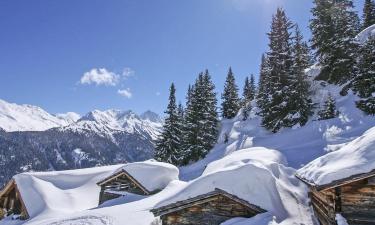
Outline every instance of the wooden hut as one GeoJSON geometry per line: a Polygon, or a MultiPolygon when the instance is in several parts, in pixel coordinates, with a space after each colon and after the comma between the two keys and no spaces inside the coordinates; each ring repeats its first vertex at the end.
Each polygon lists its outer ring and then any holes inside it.
{"type": "Polygon", "coordinates": [[[236,217],[245,217],[249,218],[266,211],[261,208],[220,189],[215,189],[214,191],[185,200],[176,202],[168,205],[153,209],[150,211],[156,216],[160,216],[163,225],[188,225],[192,224],[207,225],[218,225],[227,220],[236,217]]]}
{"type": "Polygon", "coordinates": [[[0,193],[0,219],[1,219],[6,216],[11,215],[18,215],[20,219],[27,219],[29,218],[29,214],[23,200],[16,183],[14,179],[10,180],[12,181],[9,181],[0,193]]]}
{"type": "Polygon", "coordinates": [[[112,175],[97,183],[101,189],[99,197],[99,205],[106,201],[120,197],[126,195],[126,193],[131,193],[141,195],[149,195],[157,191],[152,192],[146,189],[143,185],[127,172],[124,170],[120,170],[112,175]]]}
{"type": "Polygon", "coordinates": [[[177,167],[170,164],[159,162],[152,160],[141,162],[129,163],[113,172],[113,173],[97,183],[101,189],[99,199],[99,205],[106,201],[130,194],[143,195],[147,196],[158,192],[165,188],[172,180],[177,180],[179,172],[177,167]]]}
{"type": "Polygon", "coordinates": [[[321,225],[336,225],[336,214],[341,214],[347,221],[351,225],[366,225],[375,224],[375,170],[371,172],[354,175],[346,178],[334,181],[328,184],[320,185],[316,185],[313,183],[298,175],[296,176],[306,183],[310,189],[309,195],[314,212],[321,225]]]}

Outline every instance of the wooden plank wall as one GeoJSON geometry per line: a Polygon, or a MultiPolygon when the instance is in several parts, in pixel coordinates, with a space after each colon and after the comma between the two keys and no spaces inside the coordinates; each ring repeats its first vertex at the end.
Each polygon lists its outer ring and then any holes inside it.
{"type": "Polygon", "coordinates": [[[201,204],[197,204],[187,208],[168,214],[161,216],[162,222],[163,225],[217,225],[231,218],[238,217],[251,217],[256,215],[258,213],[248,209],[248,208],[236,202],[231,199],[224,196],[213,196],[208,200],[201,204]]]}
{"type": "Polygon", "coordinates": [[[342,214],[348,221],[349,225],[366,225],[375,224],[375,185],[368,182],[368,178],[364,180],[360,181],[343,186],[341,190],[342,214]]]}
{"type": "Polygon", "coordinates": [[[338,187],[323,191],[311,190],[310,195],[311,202],[316,216],[322,225],[336,225],[335,217],[337,212],[338,213],[342,214],[347,220],[350,225],[375,225],[375,183],[364,178],[363,180],[344,185],[345,186],[338,187]]]}

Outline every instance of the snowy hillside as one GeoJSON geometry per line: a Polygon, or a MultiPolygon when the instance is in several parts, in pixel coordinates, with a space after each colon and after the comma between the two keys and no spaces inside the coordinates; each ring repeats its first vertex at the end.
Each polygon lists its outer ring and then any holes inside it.
{"type": "Polygon", "coordinates": [[[12,131],[41,131],[56,127],[66,126],[78,120],[79,115],[71,112],[66,114],[60,114],[56,116],[48,113],[39,107],[30,105],[21,105],[10,103],[0,99],[0,127],[9,132],[12,131]]]}
{"type": "Polygon", "coordinates": [[[181,169],[181,179],[188,180],[200,176],[207,164],[217,159],[225,156],[237,150],[252,147],[260,146],[279,150],[286,157],[289,166],[297,169],[305,165],[311,161],[327,153],[338,149],[347,143],[360,136],[369,129],[375,126],[375,120],[373,116],[368,116],[356,107],[355,102],[359,98],[350,91],[347,96],[341,96],[340,92],[342,88],[335,85],[330,85],[322,81],[313,81],[313,79],[319,72],[319,68],[315,65],[305,72],[311,77],[313,96],[313,101],[316,105],[315,111],[319,111],[319,107],[323,104],[329,93],[336,99],[336,105],[340,113],[339,117],[333,119],[317,121],[316,116],[312,117],[304,127],[300,127],[286,128],[277,133],[272,133],[261,126],[261,118],[255,114],[258,110],[254,102],[250,117],[247,121],[243,121],[241,113],[232,120],[223,120],[221,126],[221,130],[218,143],[204,159],[181,169]],[[228,138],[228,142],[224,143],[226,138],[228,138]]]}

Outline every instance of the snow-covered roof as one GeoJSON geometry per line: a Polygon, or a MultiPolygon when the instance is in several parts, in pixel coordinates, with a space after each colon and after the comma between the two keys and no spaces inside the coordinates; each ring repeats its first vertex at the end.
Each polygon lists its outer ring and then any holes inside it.
{"type": "Polygon", "coordinates": [[[297,179],[293,178],[293,169],[288,168],[283,165],[285,162],[284,157],[277,151],[264,148],[250,148],[234,152],[227,156],[208,165],[202,176],[187,183],[185,187],[175,194],[159,203],[154,207],[155,209],[173,204],[177,202],[192,198],[212,192],[217,188],[229,193],[253,205],[255,205],[271,213],[279,220],[285,219],[288,215],[292,215],[294,212],[289,212],[288,205],[293,205],[292,201],[296,201],[288,194],[284,194],[287,192],[292,192],[299,193],[297,186],[301,187],[303,183],[299,183],[297,179]]]}
{"type": "Polygon", "coordinates": [[[178,180],[179,172],[178,168],[173,165],[167,163],[159,162],[152,160],[147,160],[147,161],[131,163],[126,164],[120,168],[116,170],[109,176],[102,180],[97,183],[105,182],[106,180],[123,171],[127,173],[138,182],[145,188],[150,192],[157,190],[161,190],[165,188],[170,182],[174,180],[178,180]]]}
{"type": "Polygon", "coordinates": [[[375,36],[375,24],[373,25],[372,25],[365,29],[356,36],[357,41],[361,43],[363,43],[367,41],[369,37],[374,36],[375,36]]]}
{"type": "Polygon", "coordinates": [[[361,136],[348,143],[336,151],[327,154],[316,159],[297,171],[297,176],[312,185],[317,186],[328,185],[334,182],[336,183],[348,178],[358,176],[369,173],[375,170],[375,128],[371,128],[361,136]]]}
{"type": "Polygon", "coordinates": [[[57,214],[64,213],[70,213],[95,207],[97,206],[98,202],[100,188],[96,184],[97,181],[104,178],[114,170],[115,170],[123,165],[116,165],[114,166],[108,166],[85,169],[61,171],[24,173],[16,175],[13,178],[21,195],[23,201],[30,217],[34,217],[45,212],[51,213],[56,212],[57,214]]]}

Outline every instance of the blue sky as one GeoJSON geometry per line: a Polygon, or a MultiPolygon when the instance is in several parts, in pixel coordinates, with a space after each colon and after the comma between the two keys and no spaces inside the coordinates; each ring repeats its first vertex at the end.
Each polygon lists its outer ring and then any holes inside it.
{"type": "MultiPolygon", "coordinates": [[[[184,101],[188,84],[193,82],[199,72],[207,68],[211,73],[220,96],[228,67],[232,66],[238,85],[242,88],[244,77],[252,73],[258,74],[261,54],[267,49],[267,35],[272,15],[278,6],[284,7],[289,17],[300,25],[306,37],[309,36],[308,23],[313,0],[110,0],[67,0],[61,1],[39,0],[28,1],[16,0],[2,0],[0,6],[0,98],[11,102],[37,105],[52,113],[74,111],[83,114],[94,109],[131,109],[137,112],[142,112],[149,109],[162,114],[166,106],[170,82],[176,82],[178,100],[184,101]]],[[[363,0],[355,1],[358,11],[362,11],[363,0]]]]}

